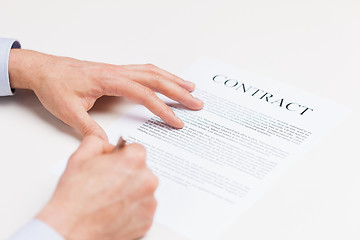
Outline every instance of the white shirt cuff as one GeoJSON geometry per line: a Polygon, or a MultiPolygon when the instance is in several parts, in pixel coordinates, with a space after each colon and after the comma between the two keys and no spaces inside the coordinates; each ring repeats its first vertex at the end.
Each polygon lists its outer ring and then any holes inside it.
{"type": "Polygon", "coordinates": [[[7,240],[65,240],[63,237],[47,224],[37,219],[34,219],[22,228],[11,237],[7,240]]]}
{"type": "Polygon", "coordinates": [[[19,42],[14,39],[12,39],[0,38],[0,96],[4,96],[13,95],[13,92],[10,86],[9,75],[8,69],[9,57],[10,50],[13,48],[21,48],[21,46],[19,42]]]}

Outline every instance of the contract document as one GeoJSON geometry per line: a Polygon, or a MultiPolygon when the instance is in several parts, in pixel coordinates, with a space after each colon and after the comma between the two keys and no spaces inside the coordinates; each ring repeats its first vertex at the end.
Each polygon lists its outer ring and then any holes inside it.
{"type": "Polygon", "coordinates": [[[348,112],[348,109],[326,100],[209,58],[205,58],[192,65],[182,76],[185,80],[196,82],[196,89],[192,94],[206,103],[201,111],[192,111],[164,97],[163,98],[186,124],[183,129],[177,130],[167,125],[143,106],[136,106],[107,129],[110,141],[115,145],[120,135],[127,134],[129,142],[135,142],[145,145],[147,152],[147,164],[159,179],[159,185],[156,195],[158,207],[155,217],[155,221],[190,239],[216,239],[248,208],[298,159],[342,120],[348,112]]]}

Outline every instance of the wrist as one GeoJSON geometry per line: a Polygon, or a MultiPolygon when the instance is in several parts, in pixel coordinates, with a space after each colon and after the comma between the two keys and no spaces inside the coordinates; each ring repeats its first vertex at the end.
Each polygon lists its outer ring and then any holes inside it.
{"type": "Polygon", "coordinates": [[[27,50],[19,49],[11,49],[10,51],[9,58],[9,62],[8,67],[10,83],[11,88],[20,89],[32,89],[32,79],[29,73],[33,72],[35,70],[32,62],[31,51],[27,50]]]}
{"type": "Polygon", "coordinates": [[[45,207],[36,217],[36,219],[38,219],[45,223],[51,227],[57,232],[65,238],[67,239],[73,228],[74,223],[73,218],[71,213],[67,213],[67,211],[64,211],[65,206],[57,206],[57,205],[50,202],[45,207]]]}

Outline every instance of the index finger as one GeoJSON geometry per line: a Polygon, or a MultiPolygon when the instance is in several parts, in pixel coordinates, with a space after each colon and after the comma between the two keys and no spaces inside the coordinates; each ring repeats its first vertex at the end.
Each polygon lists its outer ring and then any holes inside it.
{"type": "Polygon", "coordinates": [[[166,123],[175,128],[183,128],[184,124],[181,119],[177,117],[170,107],[165,104],[151,89],[131,80],[126,81],[116,81],[114,84],[118,85],[111,88],[110,93],[116,96],[123,96],[130,100],[134,102],[142,105],[149,109],[153,113],[161,118],[166,123]]]}

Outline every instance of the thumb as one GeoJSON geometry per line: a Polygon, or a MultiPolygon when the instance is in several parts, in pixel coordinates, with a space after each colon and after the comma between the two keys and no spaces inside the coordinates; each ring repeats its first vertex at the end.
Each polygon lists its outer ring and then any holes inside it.
{"type": "Polygon", "coordinates": [[[104,140],[96,136],[86,136],[88,137],[84,137],[83,141],[75,152],[71,157],[70,159],[88,159],[107,152],[112,151],[113,147],[111,144],[104,140]]]}
{"type": "Polygon", "coordinates": [[[73,115],[74,117],[75,118],[71,119],[70,125],[79,131],[80,133],[83,137],[92,136],[97,136],[107,141],[108,141],[108,138],[105,132],[100,125],[97,124],[88,113],[88,112],[83,109],[79,108],[73,115]]]}

